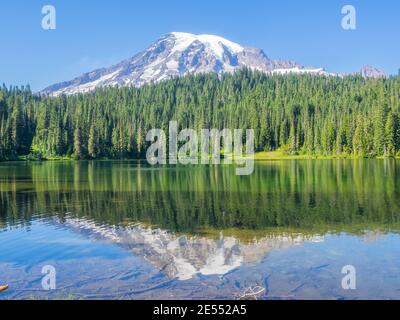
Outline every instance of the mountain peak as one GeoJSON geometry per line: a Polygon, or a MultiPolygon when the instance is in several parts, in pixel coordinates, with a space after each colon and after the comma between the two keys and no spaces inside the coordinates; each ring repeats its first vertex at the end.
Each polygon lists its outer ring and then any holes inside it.
{"type": "Polygon", "coordinates": [[[363,77],[368,78],[385,78],[386,76],[385,72],[375,67],[370,65],[365,65],[360,71],[360,73],[363,77]]]}
{"type": "Polygon", "coordinates": [[[224,38],[219,36],[206,34],[196,35],[190,33],[178,32],[171,32],[170,36],[174,37],[176,41],[175,46],[177,50],[184,50],[188,48],[192,44],[197,41],[207,46],[219,57],[222,57],[224,52],[224,47],[225,47],[232,52],[237,54],[237,53],[241,52],[245,49],[240,45],[224,38]]]}

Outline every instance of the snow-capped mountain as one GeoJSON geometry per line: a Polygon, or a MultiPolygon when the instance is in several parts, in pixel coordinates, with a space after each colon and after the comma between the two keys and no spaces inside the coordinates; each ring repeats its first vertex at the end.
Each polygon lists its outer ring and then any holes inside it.
{"type": "Polygon", "coordinates": [[[372,66],[366,65],[368,66],[365,66],[361,69],[360,74],[365,78],[382,78],[386,77],[386,76],[385,72],[379,69],[372,66]]]}
{"type": "Polygon", "coordinates": [[[61,94],[72,94],[88,92],[96,88],[110,86],[134,86],[138,87],[150,83],[155,83],[176,76],[183,76],[188,74],[232,72],[241,68],[246,67],[268,73],[277,73],[282,74],[291,73],[310,73],[328,75],[322,68],[306,68],[292,61],[276,60],[270,60],[261,49],[245,47],[216,35],[196,35],[188,33],[174,32],[161,38],[144,51],[112,67],[95,70],[69,81],[53,85],[43,90],[42,94],[57,96],[61,94]]]}

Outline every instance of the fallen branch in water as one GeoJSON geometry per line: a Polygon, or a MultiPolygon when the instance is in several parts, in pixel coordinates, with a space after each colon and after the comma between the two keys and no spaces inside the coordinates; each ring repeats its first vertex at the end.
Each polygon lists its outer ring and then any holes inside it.
{"type": "Polygon", "coordinates": [[[248,299],[253,298],[251,299],[257,300],[257,296],[261,294],[266,291],[266,289],[260,286],[255,286],[257,287],[250,287],[246,289],[245,290],[243,293],[238,295],[238,298],[241,300],[248,299]]]}

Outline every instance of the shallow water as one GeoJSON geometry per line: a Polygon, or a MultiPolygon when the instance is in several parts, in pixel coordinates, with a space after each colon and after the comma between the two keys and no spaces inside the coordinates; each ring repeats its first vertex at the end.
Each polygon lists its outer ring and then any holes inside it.
{"type": "Polygon", "coordinates": [[[291,161],[257,162],[253,176],[235,176],[233,167],[218,166],[166,167],[150,167],[143,163],[129,161],[18,163],[0,163],[0,283],[9,283],[10,289],[0,294],[0,299],[235,299],[257,286],[266,289],[256,296],[260,299],[400,299],[400,266],[399,207],[400,167],[397,162],[380,160],[341,161],[321,160],[317,161],[291,161]],[[343,290],[341,270],[347,264],[356,268],[356,290],[343,290]],[[42,289],[42,268],[50,264],[56,269],[56,289],[48,291],[42,289]]]}

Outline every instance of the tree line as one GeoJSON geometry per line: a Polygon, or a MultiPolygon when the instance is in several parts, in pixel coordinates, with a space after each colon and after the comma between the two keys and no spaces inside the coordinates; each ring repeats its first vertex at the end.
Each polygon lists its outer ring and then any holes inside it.
{"type": "Polygon", "coordinates": [[[29,87],[0,87],[0,159],[5,160],[26,156],[32,159],[71,157],[78,159],[94,159],[143,158],[150,143],[145,140],[147,131],[154,128],[168,130],[169,120],[178,121],[179,129],[190,128],[200,130],[204,128],[255,129],[255,151],[266,151],[283,150],[288,154],[329,155],[350,155],[363,157],[400,156],[400,77],[366,79],[360,76],[332,77],[309,75],[266,75],[260,72],[245,69],[232,74],[191,75],[141,87],[102,88],[90,93],[56,97],[48,97],[33,94],[29,87]]]}

